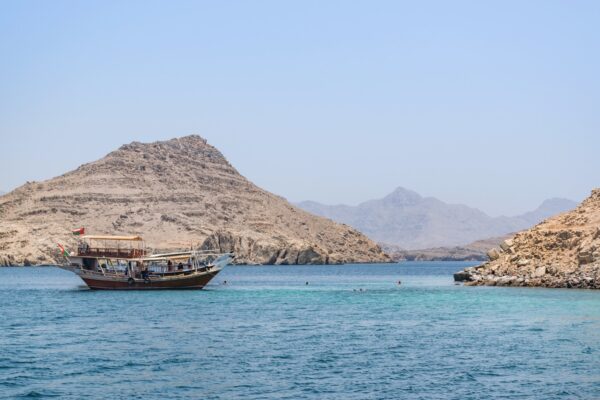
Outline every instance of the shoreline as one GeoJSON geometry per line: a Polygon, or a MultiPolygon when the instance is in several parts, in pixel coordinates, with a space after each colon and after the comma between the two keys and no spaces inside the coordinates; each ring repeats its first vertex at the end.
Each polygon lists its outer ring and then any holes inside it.
{"type": "Polygon", "coordinates": [[[546,288],[579,289],[585,289],[600,290],[600,277],[591,277],[582,272],[564,273],[557,275],[552,275],[546,272],[546,268],[537,269],[533,274],[505,275],[495,275],[486,269],[486,264],[477,266],[469,267],[457,272],[453,276],[455,282],[461,282],[466,286],[492,286],[515,287],[546,288]]]}
{"type": "MultiPolygon", "coordinates": [[[[401,262],[389,261],[391,262],[351,262],[347,263],[325,264],[230,264],[230,266],[245,266],[249,267],[272,266],[281,267],[304,266],[333,266],[356,265],[371,265],[394,264],[400,264],[401,262]]],[[[37,268],[56,267],[60,266],[57,264],[39,264],[35,265],[1,265],[0,268],[6,268],[10,269],[19,268],[37,268]]],[[[415,261],[418,262],[428,262],[426,261],[415,261]]]]}

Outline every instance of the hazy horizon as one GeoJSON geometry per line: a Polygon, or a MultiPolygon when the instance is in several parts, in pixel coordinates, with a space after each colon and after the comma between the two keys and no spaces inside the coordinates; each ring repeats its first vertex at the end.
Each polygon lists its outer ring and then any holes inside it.
{"type": "Polygon", "coordinates": [[[473,1],[445,2],[263,2],[259,3],[143,2],[24,2],[0,3],[0,53],[6,62],[0,64],[0,146],[5,167],[0,172],[0,190],[9,191],[27,181],[48,179],[95,160],[131,141],[149,142],[197,133],[219,149],[242,174],[264,189],[294,201],[312,200],[327,204],[355,204],[385,196],[399,186],[448,202],[470,205],[492,215],[515,215],[532,210],[547,198],[560,197],[580,201],[600,185],[598,149],[600,144],[599,88],[600,3],[543,1],[482,3],[473,1]]]}

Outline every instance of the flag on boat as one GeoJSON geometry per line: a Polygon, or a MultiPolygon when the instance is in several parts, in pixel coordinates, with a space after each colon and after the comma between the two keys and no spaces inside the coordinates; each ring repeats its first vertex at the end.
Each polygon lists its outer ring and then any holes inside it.
{"type": "Polygon", "coordinates": [[[67,257],[71,256],[70,255],[70,254],[61,244],[57,244],[59,248],[61,251],[61,255],[67,257]]]}
{"type": "Polygon", "coordinates": [[[85,229],[86,228],[82,227],[81,228],[73,230],[72,229],[72,234],[75,235],[84,235],[85,233],[85,229]]]}

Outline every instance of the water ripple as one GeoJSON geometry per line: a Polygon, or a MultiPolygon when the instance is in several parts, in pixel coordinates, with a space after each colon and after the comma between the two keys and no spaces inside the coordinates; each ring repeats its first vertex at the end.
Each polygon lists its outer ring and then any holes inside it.
{"type": "Polygon", "coordinates": [[[431,264],[306,267],[228,267],[218,281],[228,280],[228,285],[212,284],[206,291],[145,293],[131,292],[97,292],[82,289],[77,277],[56,269],[0,269],[0,398],[57,398],[222,399],[240,398],[255,399],[432,399],[595,398],[600,390],[600,292],[509,288],[470,288],[453,285],[451,274],[465,264],[431,264]]]}

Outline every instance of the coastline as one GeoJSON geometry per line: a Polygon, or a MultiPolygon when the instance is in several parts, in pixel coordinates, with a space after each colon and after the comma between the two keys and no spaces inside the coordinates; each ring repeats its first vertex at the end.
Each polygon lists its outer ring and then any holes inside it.
{"type": "MultiPolygon", "coordinates": [[[[400,264],[406,261],[410,261],[413,262],[413,260],[405,260],[401,261],[369,262],[351,262],[353,261],[342,263],[316,263],[294,264],[266,264],[244,263],[232,263],[233,266],[246,266],[250,267],[257,266],[319,266],[332,266],[355,265],[370,265],[393,264],[400,264]]],[[[28,268],[51,267],[58,267],[60,264],[30,264],[28,265],[0,265],[0,268],[28,268]]],[[[434,262],[457,262],[464,261],[469,262],[469,260],[450,260],[446,261],[440,260],[431,260],[434,262]]],[[[429,260],[414,260],[414,262],[425,262],[429,260]]]]}
{"type": "Polygon", "coordinates": [[[496,275],[487,270],[487,265],[483,264],[478,266],[468,267],[454,274],[454,278],[455,282],[463,282],[465,286],[495,286],[555,288],[582,289],[592,289],[596,290],[600,289],[600,277],[594,277],[582,271],[578,271],[570,273],[547,274],[546,267],[540,267],[531,274],[496,275]]]}

